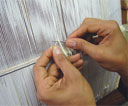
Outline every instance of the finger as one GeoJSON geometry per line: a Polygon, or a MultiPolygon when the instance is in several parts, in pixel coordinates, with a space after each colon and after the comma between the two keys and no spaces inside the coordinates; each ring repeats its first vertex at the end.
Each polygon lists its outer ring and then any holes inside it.
{"type": "Polygon", "coordinates": [[[102,30],[99,30],[97,34],[101,36],[106,36],[112,32],[110,29],[102,28],[102,30]]]}
{"type": "Polygon", "coordinates": [[[48,76],[47,72],[45,68],[50,60],[50,59],[52,56],[52,48],[51,48],[47,50],[46,50],[38,60],[36,64],[34,66],[34,72],[35,80],[37,80],[41,78],[46,78],[48,76]]]}
{"type": "Polygon", "coordinates": [[[48,49],[41,55],[41,56],[38,60],[36,64],[37,65],[42,67],[46,67],[50,61],[52,57],[52,47],[48,49]]]}
{"type": "Polygon", "coordinates": [[[80,61],[80,56],[81,58],[80,54],[76,54],[68,57],[71,63],[74,63],[78,61],[79,59],[80,61]]]}
{"type": "Polygon", "coordinates": [[[79,71],[73,66],[62,52],[60,48],[58,46],[54,47],[53,52],[53,56],[56,63],[63,73],[65,79],[66,78],[69,80],[74,78],[72,77],[75,77],[78,73],[79,75],[79,71]]]}
{"type": "Polygon", "coordinates": [[[50,87],[54,86],[55,82],[56,84],[57,78],[56,77],[50,76],[46,78],[44,84],[46,88],[52,88],[50,87]]]}
{"type": "Polygon", "coordinates": [[[103,26],[104,25],[100,22],[96,22],[94,23],[88,23],[81,26],[71,34],[68,38],[68,39],[73,38],[81,37],[87,33],[96,33],[97,35],[98,31],[100,31],[103,26]]]}
{"type": "Polygon", "coordinates": [[[52,66],[51,64],[48,70],[48,74],[49,76],[53,76],[57,78],[58,76],[59,78],[59,68],[56,64],[52,64],[52,66]]]}
{"type": "Polygon", "coordinates": [[[40,79],[44,79],[48,76],[47,72],[44,68],[34,65],[34,69],[33,67],[34,73],[34,79],[36,84],[38,84],[40,81],[40,79]]]}
{"type": "Polygon", "coordinates": [[[79,60],[73,64],[76,68],[78,68],[82,66],[84,62],[81,58],[80,60],[79,60]]]}
{"type": "Polygon", "coordinates": [[[82,24],[92,23],[97,22],[104,21],[102,19],[92,18],[85,18],[82,24]]]}
{"type": "Polygon", "coordinates": [[[94,18],[85,18],[81,25],[80,26],[84,25],[85,24],[91,23],[104,21],[105,20],[94,18]]]}
{"type": "MultiPolygon", "coordinates": [[[[101,22],[105,20],[94,18],[85,18],[81,25],[81,26],[85,24],[94,23],[101,22]]],[[[78,29],[71,34],[70,33],[71,36],[68,37],[70,38],[72,36],[72,34],[78,30],[80,29],[78,27],[78,29]]]]}
{"type": "Polygon", "coordinates": [[[92,57],[94,57],[96,55],[96,51],[97,53],[99,49],[98,46],[91,43],[85,40],[78,38],[73,38],[68,40],[67,40],[66,44],[68,47],[82,51],[87,54],[91,56],[92,57]]]}

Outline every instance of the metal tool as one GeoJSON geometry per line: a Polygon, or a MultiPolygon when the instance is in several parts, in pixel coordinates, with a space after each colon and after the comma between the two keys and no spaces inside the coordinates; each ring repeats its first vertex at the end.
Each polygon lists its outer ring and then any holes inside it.
{"type": "Polygon", "coordinates": [[[73,49],[66,46],[66,41],[53,41],[55,46],[56,46],[56,45],[60,47],[62,51],[65,55],[66,56],[70,56],[75,54],[79,52],[78,51],[73,49]]]}

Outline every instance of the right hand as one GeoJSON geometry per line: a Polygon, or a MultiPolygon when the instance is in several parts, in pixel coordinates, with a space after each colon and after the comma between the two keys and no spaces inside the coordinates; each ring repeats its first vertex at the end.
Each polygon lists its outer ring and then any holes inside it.
{"type": "Polygon", "coordinates": [[[106,69],[111,70],[109,71],[117,72],[124,77],[127,77],[127,81],[128,79],[128,44],[123,35],[121,31],[117,22],[113,21],[103,20],[92,18],[88,18],[86,19],[85,19],[80,27],[70,35],[66,43],[66,44],[68,47],[83,51],[83,52],[87,54],[97,61],[100,65],[106,69]],[[95,45],[85,40],[80,38],[81,37],[87,33],[95,33],[99,35],[104,37],[102,41],[100,41],[98,45],[95,45]]]}

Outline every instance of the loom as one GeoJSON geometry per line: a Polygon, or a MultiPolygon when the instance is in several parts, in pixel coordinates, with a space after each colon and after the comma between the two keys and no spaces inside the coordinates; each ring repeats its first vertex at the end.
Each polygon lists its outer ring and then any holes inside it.
{"type": "MultiPolygon", "coordinates": [[[[69,34],[79,27],[82,22],[84,18],[91,17],[110,20],[115,19],[121,26],[121,13],[120,0],[0,0],[0,105],[11,106],[21,105],[25,106],[30,105],[36,106],[41,105],[45,106],[45,104],[39,102],[36,96],[36,90],[33,78],[33,66],[36,61],[45,49],[49,48],[53,43],[53,41],[59,40],[60,41],[65,41],[69,34]]],[[[116,73],[111,73],[102,68],[93,60],[89,56],[85,56],[84,69],[83,67],[82,73],[90,83],[93,89],[95,95],[95,99],[98,100],[110,92],[117,88],[118,81],[119,77],[116,73]]]]}

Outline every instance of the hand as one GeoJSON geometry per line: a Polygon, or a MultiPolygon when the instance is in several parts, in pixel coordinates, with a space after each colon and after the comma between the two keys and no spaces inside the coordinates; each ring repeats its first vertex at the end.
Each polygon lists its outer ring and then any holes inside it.
{"type": "Polygon", "coordinates": [[[50,48],[51,49],[46,50],[37,62],[34,67],[34,74],[35,82],[37,90],[37,95],[39,99],[40,100],[47,104],[52,105],[68,105],[72,106],[77,105],[95,105],[94,97],[93,94],[92,90],[90,86],[86,80],[81,74],[79,70],[74,67],[70,62],[64,55],[60,49],[59,47],[54,47],[54,49],[50,48]],[[46,67],[47,66],[49,62],[52,57],[53,57],[56,64],[50,66],[47,72],[46,67]],[[58,78],[58,68],[60,68],[63,74],[63,77],[59,79],[58,78]]]}
{"type": "Polygon", "coordinates": [[[128,82],[128,44],[123,35],[117,23],[118,22],[113,21],[103,20],[92,18],[88,18],[86,19],[85,19],[81,26],[75,31],[70,35],[66,43],[67,46],[72,48],[80,50],[87,54],[97,61],[100,65],[106,69],[107,69],[114,72],[118,72],[126,81],[127,78],[127,84],[128,82]],[[98,34],[98,35],[103,37],[103,40],[100,41],[98,45],[95,45],[85,40],[80,38],[81,37],[84,35],[84,37],[86,33],[94,33],[98,34]]]}
{"type": "Polygon", "coordinates": [[[79,53],[68,57],[69,60],[74,66],[75,67],[80,70],[82,69],[82,66],[84,62],[82,58],[81,60],[81,55],[79,53]]]}
{"type": "MultiPolygon", "coordinates": [[[[82,58],[81,60],[81,55],[79,53],[71,56],[66,57],[68,58],[68,59],[74,66],[75,67],[79,70],[81,70],[83,67],[82,66],[84,62],[82,58]]],[[[56,70],[61,70],[60,69],[56,64],[57,63],[54,63],[49,66],[51,67],[56,67],[58,69],[56,70]]],[[[59,78],[63,76],[63,73],[60,71],[59,71],[57,73],[58,76],[57,77],[59,78]]],[[[52,70],[51,72],[53,72],[52,70]]]]}

